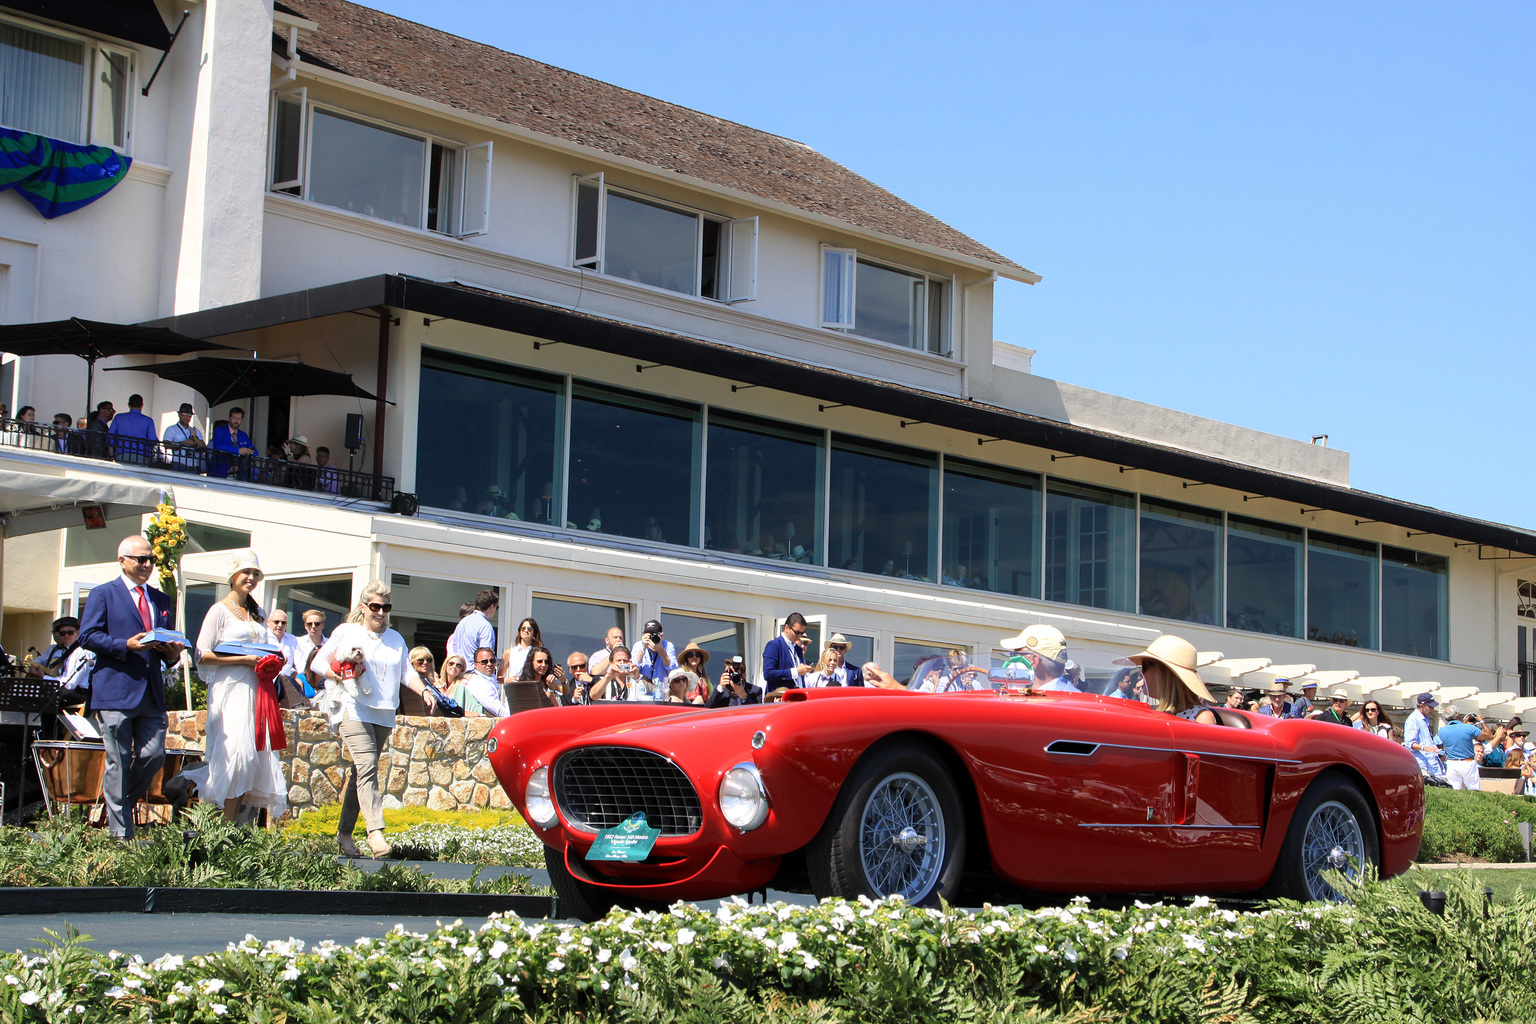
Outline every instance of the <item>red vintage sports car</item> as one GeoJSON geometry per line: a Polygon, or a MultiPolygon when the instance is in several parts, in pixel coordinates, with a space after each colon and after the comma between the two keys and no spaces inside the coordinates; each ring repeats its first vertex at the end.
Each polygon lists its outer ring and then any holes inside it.
{"type": "Polygon", "coordinates": [[[1404,748],[1378,736],[1317,721],[1281,720],[1220,707],[1220,725],[1201,724],[1156,711],[1141,702],[1091,693],[1025,692],[997,674],[954,679],[919,665],[910,685],[955,692],[836,688],[790,691],[782,701],[715,710],[662,703],[618,702],[527,711],[500,721],[490,734],[491,761],[506,793],[545,844],[546,862],[564,912],[580,919],[600,918],[612,905],[655,905],[748,893],[767,886],[829,897],[901,895],[913,903],[958,902],[1020,890],[1057,893],[1274,894],[1306,900],[1338,898],[1325,872],[1357,873],[1369,862],[1385,877],[1406,871],[1419,849],[1425,793],[1418,767],[1404,748]]]}

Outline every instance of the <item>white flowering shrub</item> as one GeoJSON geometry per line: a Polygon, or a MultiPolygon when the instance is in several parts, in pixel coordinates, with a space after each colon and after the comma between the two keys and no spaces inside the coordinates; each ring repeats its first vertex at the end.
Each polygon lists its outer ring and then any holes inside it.
{"type": "Polygon", "coordinates": [[[92,952],[68,937],[43,956],[0,955],[0,1021],[376,1022],[675,1021],[1097,1021],[1352,1022],[1530,1020],[1529,993],[1536,982],[1536,955],[1523,936],[1536,902],[1527,895],[1490,907],[1468,876],[1453,879],[1446,914],[1433,917],[1404,882],[1371,885],[1350,906],[1278,904],[1247,912],[1196,900],[1183,906],[1136,904],[1124,910],[1093,909],[1081,901],[1055,909],[985,908],[978,912],[908,908],[899,902],[829,902],[815,908],[729,903],[713,914],[682,903],[662,913],[615,912],[590,926],[496,918],[477,931],[456,923],[423,935],[398,930],[348,946],[248,939],[219,954],[153,960],[92,952]]]}
{"type": "Polygon", "coordinates": [[[471,863],[535,867],[544,867],[543,842],[525,825],[520,822],[514,825],[487,827],[467,827],[447,824],[423,823],[388,833],[389,839],[401,855],[413,858],[471,863]]]}

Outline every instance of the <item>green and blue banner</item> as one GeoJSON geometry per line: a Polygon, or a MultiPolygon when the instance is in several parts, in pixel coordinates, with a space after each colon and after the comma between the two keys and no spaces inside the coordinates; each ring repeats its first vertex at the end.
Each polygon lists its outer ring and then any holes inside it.
{"type": "Polygon", "coordinates": [[[38,135],[0,128],[0,191],[14,188],[46,218],[51,219],[80,209],[109,192],[126,176],[132,160],[108,147],[72,144],[38,135]]]}

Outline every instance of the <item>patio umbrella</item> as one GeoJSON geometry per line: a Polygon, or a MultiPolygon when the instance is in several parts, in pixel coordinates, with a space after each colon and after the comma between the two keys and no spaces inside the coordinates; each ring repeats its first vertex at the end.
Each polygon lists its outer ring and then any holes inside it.
{"type": "Polygon", "coordinates": [[[84,359],[88,363],[87,413],[92,407],[94,366],[99,359],[121,355],[177,355],[206,350],[240,351],[227,346],[180,334],[165,328],[99,322],[72,318],[59,321],[0,326],[0,350],[19,356],[65,354],[84,359]]]}
{"type": "Polygon", "coordinates": [[[199,357],[181,361],[126,368],[155,374],[161,378],[186,385],[206,397],[212,406],[231,398],[324,395],[352,396],[376,402],[376,396],[353,383],[351,375],[298,362],[266,359],[241,359],[221,357],[199,357]]]}

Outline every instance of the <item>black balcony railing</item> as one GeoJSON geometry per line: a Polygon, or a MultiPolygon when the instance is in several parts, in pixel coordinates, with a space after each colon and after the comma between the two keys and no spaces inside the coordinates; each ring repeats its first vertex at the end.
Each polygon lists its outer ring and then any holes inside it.
{"type": "Polygon", "coordinates": [[[115,436],[103,430],[77,429],[5,418],[0,421],[0,445],[205,476],[214,479],[229,479],[356,499],[390,502],[395,498],[395,478],[303,461],[235,454],[206,447],[115,436]]]}
{"type": "Polygon", "coordinates": [[[1519,692],[1521,697],[1536,696],[1536,662],[1518,662],[1519,692]]]}

